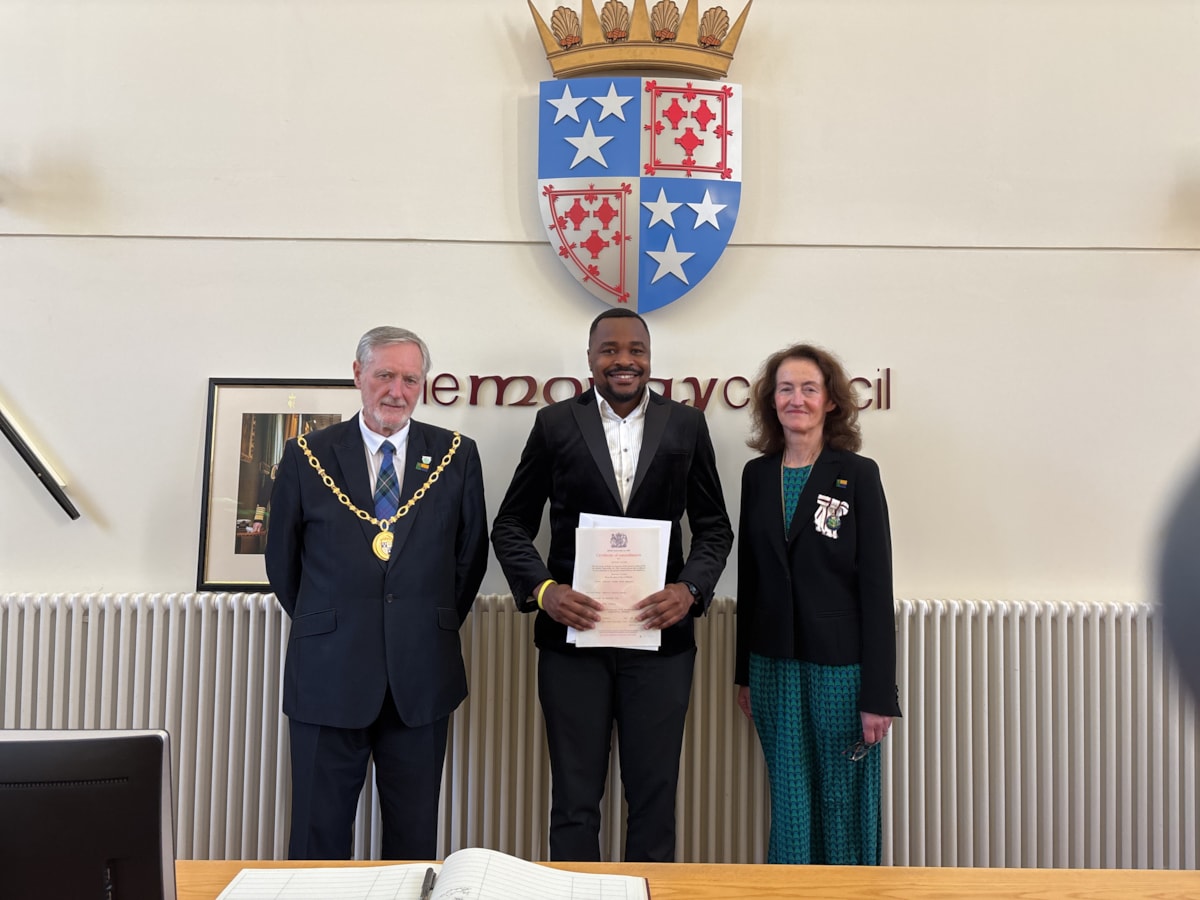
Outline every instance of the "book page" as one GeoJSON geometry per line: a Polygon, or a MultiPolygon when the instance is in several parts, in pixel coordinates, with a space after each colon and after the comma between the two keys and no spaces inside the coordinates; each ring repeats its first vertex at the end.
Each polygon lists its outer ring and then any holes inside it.
{"type": "Polygon", "coordinates": [[[437,880],[432,900],[571,900],[650,900],[646,879],[634,876],[585,874],[552,869],[495,851],[471,848],[457,851],[448,857],[437,880]]]}
{"type": "Polygon", "coordinates": [[[218,896],[217,900],[418,900],[426,872],[429,868],[440,869],[436,864],[405,864],[364,867],[311,868],[244,868],[218,896]]]}

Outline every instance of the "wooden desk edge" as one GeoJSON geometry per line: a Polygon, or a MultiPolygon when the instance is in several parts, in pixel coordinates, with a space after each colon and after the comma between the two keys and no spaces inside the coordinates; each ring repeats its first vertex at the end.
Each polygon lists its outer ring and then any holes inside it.
{"type": "MultiPolygon", "coordinates": [[[[886,889],[888,897],[930,900],[968,895],[979,900],[1123,900],[1181,900],[1200,897],[1200,872],[1173,870],[1111,870],[792,866],[732,864],[572,863],[543,863],[551,867],[579,872],[634,875],[648,878],[652,900],[815,900],[835,895],[844,900],[870,900],[886,889]]],[[[214,900],[242,868],[271,868],[388,865],[386,861],[181,861],[176,862],[177,900],[214,900]]]]}

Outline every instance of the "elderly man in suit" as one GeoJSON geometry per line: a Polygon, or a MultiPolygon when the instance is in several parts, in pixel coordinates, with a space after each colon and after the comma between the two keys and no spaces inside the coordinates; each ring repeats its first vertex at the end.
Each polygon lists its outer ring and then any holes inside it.
{"type": "Polygon", "coordinates": [[[521,610],[538,610],[534,637],[539,650],[539,696],[545,719],[552,774],[551,857],[556,860],[598,860],[600,816],[613,724],[617,726],[621,769],[628,809],[625,859],[632,861],[673,861],[675,850],[675,799],[681,747],[696,654],[692,619],[706,611],[733,541],[706,421],[701,411],[669,400],[646,388],[650,373],[650,336],[643,318],[619,306],[603,313],[592,323],[587,354],[595,388],[540,410],[493,527],[492,544],[521,610]],[[642,626],[661,630],[661,649],[578,648],[567,642],[567,628],[590,630],[604,613],[597,600],[571,589],[575,562],[575,532],[580,513],[664,520],[671,522],[666,585],[636,605],[642,626]],[[547,501],[550,505],[550,547],[545,562],[533,545],[547,501]],[[684,555],[681,520],[686,513],[691,531],[690,551],[684,555]]]}
{"type": "Polygon", "coordinates": [[[275,478],[266,560],[270,585],[292,621],[285,670],[282,711],[289,717],[292,771],[291,859],[337,859],[350,857],[354,813],[370,756],[374,758],[383,823],[382,856],[389,859],[435,859],[438,803],[449,717],[468,693],[458,632],[475,598],[487,565],[486,511],[480,459],[472,439],[411,419],[430,367],[429,350],[416,334],[401,328],[379,327],[364,334],[352,370],[363,401],[361,414],[287,443],[275,478]]]}

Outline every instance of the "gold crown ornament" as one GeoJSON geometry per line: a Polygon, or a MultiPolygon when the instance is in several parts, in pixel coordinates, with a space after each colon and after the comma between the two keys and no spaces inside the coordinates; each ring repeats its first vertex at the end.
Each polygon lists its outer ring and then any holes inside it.
{"type": "Polygon", "coordinates": [[[555,9],[548,26],[531,1],[527,0],[555,78],[563,78],[621,70],[659,70],[703,78],[723,78],[727,73],[752,2],[748,1],[731,28],[729,14],[720,6],[711,7],[700,16],[697,0],[686,0],[683,13],[673,0],[660,0],[649,10],[646,0],[633,0],[632,7],[618,0],[607,0],[598,15],[593,0],[582,0],[582,18],[571,8],[560,6],[555,9]]]}

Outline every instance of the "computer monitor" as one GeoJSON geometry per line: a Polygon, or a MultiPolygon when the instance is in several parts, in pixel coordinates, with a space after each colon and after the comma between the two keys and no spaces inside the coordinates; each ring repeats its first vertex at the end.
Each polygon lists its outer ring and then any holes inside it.
{"type": "Polygon", "coordinates": [[[10,900],[32,898],[77,898],[87,900],[176,900],[169,736],[160,730],[0,730],[0,897],[10,900]]]}

